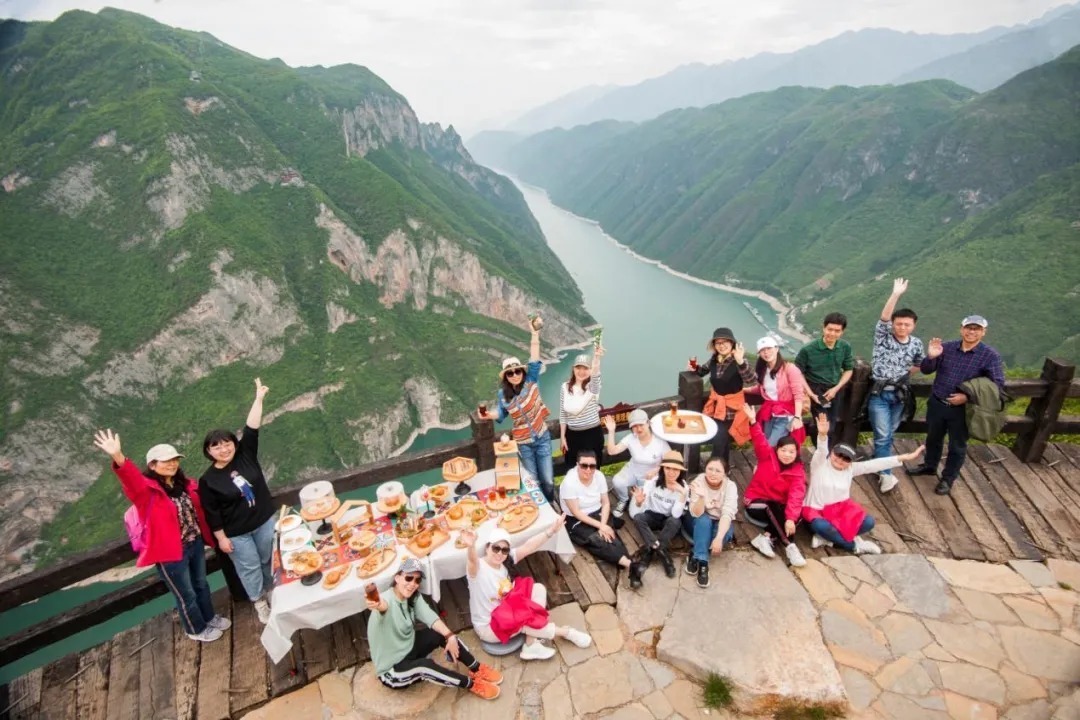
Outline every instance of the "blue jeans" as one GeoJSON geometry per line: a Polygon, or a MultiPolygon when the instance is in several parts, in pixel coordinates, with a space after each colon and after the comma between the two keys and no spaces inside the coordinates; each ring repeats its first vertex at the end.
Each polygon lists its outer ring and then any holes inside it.
{"type": "MultiPolygon", "coordinates": [[[[869,420],[873,430],[874,442],[874,458],[881,458],[893,456],[892,447],[893,436],[901,421],[904,407],[903,402],[897,398],[895,393],[891,391],[883,391],[876,395],[870,395],[868,401],[868,410],[869,420]]],[[[884,475],[892,475],[892,469],[886,469],[880,473],[884,475]]]]}
{"type": "MultiPolygon", "coordinates": [[[[814,519],[810,523],[810,528],[813,533],[833,543],[834,546],[853,552],[855,548],[854,542],[846,541],[833,524],[823,518],[819,517],[814,519]]],[[[871,515],[866,514],[856,535],[862,535],[873,529],[875,525],[875,520],[871,515]]]]}
{"type": "Polygon", "coordinates": [[[272,589],[271,562],[274,541],[275,517],[271,516],[263,525],[251,532],[230,538],[233,545],[232,560],[246,592],[250,600],[255,601],[272,589]]]}
{"type": "Polygon", "coordinates": [[[201,537],[193,541],[184,545],[181,559],[175,562],[157,564],[159,575],[173,594],[180,619],[187,634],[200,634],[215,615],[207,579],[203,543],[201,537]]]}
{"type": "Polygon", "coordinates": [[[529,443],[519,443],[518,448],[520,461],[526,471],[536,479],[545,498],[554,505],[554,480],[551,441],[550,433],[546,431],[541,435],[536,437],[529,443]]]}
{"type": "MultiPolygon", "coordinates": [[[[718,533],[719,521],[704,513],[695,519],[688,511],[684,511],[681,518],[684,531],[693,538],[693,545],[692,556],[696,560],[707,563],[710,555],[710,546],[718,533]]],[[[725,535],[723,542],[725,544],[731,542],[734,536],[734,527],[732,523],[725,535]]]]}
{"type": "Polygon", "coordinates": [[[966,449],[969,433],[966,421],[966,411],[963,405],[949,405],[932,395],[927,404],[927,427],[925,465],[936,469],[940,461],[946,432],[948,436],[948,447],[945,465],[940,477],[951,484],[955,481],[966,458],[966,449]]]}

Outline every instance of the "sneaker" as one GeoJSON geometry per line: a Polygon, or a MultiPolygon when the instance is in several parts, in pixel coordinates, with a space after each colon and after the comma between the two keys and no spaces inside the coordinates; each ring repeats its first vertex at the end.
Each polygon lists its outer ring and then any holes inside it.
{"type": "Polygon", "coordinates": [[[666,576],[669,578],[675,577],[676,573],[676,568],[670,554],[667,550],[660,549],[655,552],[659,557],[666,576]]]}
{"type": "Polygon", "coordinates": [[[628,507],[629,499],[625,500],[621,500],[617,501],[612,511],[612,517],[617,518],[622,518],[627,507],[628,507]]]}
{"type": "Polygon", "coordinates": [[[503,675],[496,669],[484,663],[481,663],[476,671],[472,671],[470,674],[473,679],[494,685],[499,685],[503,680],[503,675]]]}
{"type": "Polygon", "coordinates": [[[872,554],[877,555],[882,553],[881,547],[874,542],[857,535],[854,539],[854,552],[857,554],[872,554]]]}
{"type": "Polygon", "coordinates": [[[951,491],[951,486],[952,484],[949,480],[941,479],[935,488],[934,492],[939,495],[948,495],[951,491]]]}
{"type": "Polygon", "coordinates": [[[812,537],[812,548],[817,549],[823,547],[832,547],[834,546],[833,542],[826,539],[819,535],[815,534],[812,537]]]}
{"type": "Polygon", "coordinates": [[[635,561],[631,563],[629,570],[629,582],[631,589],[639,589],[642,585],[642,577],[644,572],[644,568],[640,562],[635,561]]]}
{"type": "Polygon", "coordinates": [[[697,583],[700,588],[707,588],[709,585],[709,567],[708,563],[699,563],[697,573],[697,583]]]}
{"type": "Polygon", "coordinates": [[[892,490],[899,482],[898,478],[891,474],[879,473],[879,488],[881,493],[886,493],[892,490]]]}
{"type": "Polygon", "coordinates": [[[791,566],[796,567],[802,567],[806,565],[806,562],[800,550],[794,542],[790,542],[786,547],[785,550],[787,558],[791,566]]]}
{"type": "Polygon", "coordinates": [[[547,646],[535,639],[534,642],[525,644],[520,652],[520,659],[525,660],[544,660],[549,659],[556,654],[556,650],[552,647],[547,646]]]}
{"type": "Polygon", "coordinates": [[[592,643],[592,638],[588,633],[569,627],[566,639],[575,645],[580,648],[588,648],[592,643]]]}
{"type": "Polygon", "coordinates": [[[474,677],[471,687],[469,689],[472,693],[486,700],[494,700],[500,695],[500,689],[498,686],[474,677]]]}
{"type": "Polygon", "coordinates": [[[253,603],[259,621],[263,624],[267,624],[270,618],[270,606],[264,598],[260,598],[253,603]]]}
{"type": "Polygon", "coordinates": [[[208,622],[208,626],[221,631],[229,629],[232,625],[231,620],[220,615],[216,615],[208,622]]]}
{"type": "Polygon", "coordinates": [[[768,558],[772,558],[776,557],[775,553],[773,549],[771,539],[763,533],[760,534],[751,541],[751,545],[768,558]]]}
{"type": "Polygon", "coordinates": [[[211,642],[221,638],[223,634],[221,630],[212,627],[208,625],[202,632],[195,634],[187,634],[187,637],[193,640],[201,642],[211,642]]]}
{"type": "Polygon", "coordinates": [[[685,572],[690,575],[694,575],[698,573],[699,561],[691,555],[687,557],[685,568],[685,572]]]}

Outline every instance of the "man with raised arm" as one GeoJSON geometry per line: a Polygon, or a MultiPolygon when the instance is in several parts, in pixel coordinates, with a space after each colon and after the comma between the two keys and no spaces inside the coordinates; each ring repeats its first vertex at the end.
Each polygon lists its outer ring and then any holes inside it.
{"type": "MultiPolygon", "coordinates": [[[[867,407],[874,438],[874,458],[891,457],[893,436],[901,421],[905,405],[910,393],[909,377],[918,370],[924,356],[923,342],[913,334],[917,321],[917,314],[909,308],[894,309],[909,285],[905,278],[895,278],[892,292],[885,304],[875,328],[871,365],[872,383],[867,407]]],[[[878,473],[881,493],[890,492],[898,482],[889,468],[878,473]]]]}
{"type": "Polygon", "coordinates": [[[925,374],[936,373],[927,405],[927,419],[926,456],[923,464],[909,471],[909,475],[936,475],[943,448],[944,438],[948,433],[948,450],[945,465],[934,492],[941,495],[949,494],[965,460],[968,430],[964,405],[970,400],[961,388],[961,384],[978,377],[988,377],[998,386],[999,392],[1003,390],[1005,381],[1002,359],[997,351],[983,342],[988,324],[987,320],[978,314],[963,318],[960,340],[944,342],[939,338],[931,338],[926,357],[921,361],[921,371],[925,374]]]}

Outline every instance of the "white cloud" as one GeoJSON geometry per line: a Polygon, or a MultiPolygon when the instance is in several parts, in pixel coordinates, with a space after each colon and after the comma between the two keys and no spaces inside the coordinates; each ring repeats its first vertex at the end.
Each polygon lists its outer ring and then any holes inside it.
{"type": "MultiPolygon", "coordinates": [[[[369,67],[409,99],[422,119],[474,130],[485,118],[507,117],[587,84],[633,83],[690,62],[714,63],[767,51],[790,51],[849,30],[871,27],[938,33],[967,32],[1030,21],[1061,2],[1052,0],[760,0],[751,4],[709,0],[406,0],[402,2],[351,0],[112,0],[108,5],[145,14],[167,24],[209,32],[225,42],[260,57],[279,57],[291,65],[355,63],[369,67]]],[[[107,3],[72,0],[0,0],[0,17],[48,20],[73,7],[96,12],[107,3]]]]}

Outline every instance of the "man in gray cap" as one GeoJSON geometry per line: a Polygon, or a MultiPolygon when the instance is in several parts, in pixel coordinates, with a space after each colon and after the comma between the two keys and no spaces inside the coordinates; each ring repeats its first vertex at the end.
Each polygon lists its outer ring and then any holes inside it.
{"type": "Polygon", "coordinates": [[[939,338],[932,338],[920,367],[923,374],[936,373],[927,405],[927,429],[925,462],[908,473],[912,475],[936,475],[942,452],[945,435],[948,434],[948,450],[945,465],[935,490],[936,494],[948,494],[964,462],[968,437],[965,408],[969,398],[960,388],[962,383],[977,377],[988,377],[1003,391],[1005,381],[1002,359],[997,351],[983,342],[989,322],[982,315],[969,315],[962,320],[961,340],[944,342],[939,338]]]}

